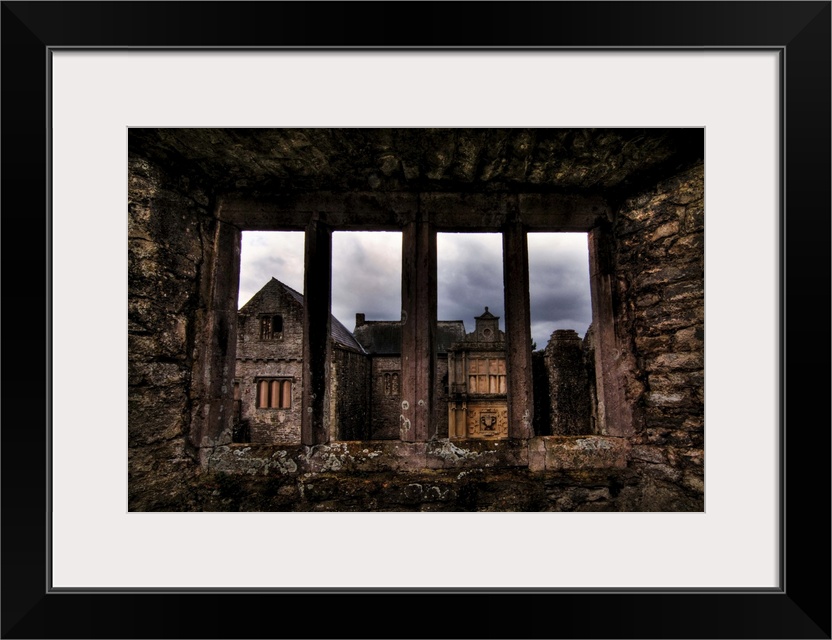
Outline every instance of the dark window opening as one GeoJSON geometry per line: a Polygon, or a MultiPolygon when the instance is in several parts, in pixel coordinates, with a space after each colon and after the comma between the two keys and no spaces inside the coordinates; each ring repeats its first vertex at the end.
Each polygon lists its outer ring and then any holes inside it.
{"type": "Polygon", "coordinates": [[[281,315],[265,315],[260,317],[260,340],[281,340],[283,337],[283,319],[281,315]]]}

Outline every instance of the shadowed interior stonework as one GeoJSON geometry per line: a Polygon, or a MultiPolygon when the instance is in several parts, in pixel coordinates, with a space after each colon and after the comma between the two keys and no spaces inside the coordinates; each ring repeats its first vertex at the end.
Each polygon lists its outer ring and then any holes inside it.
{"type": "Polygon", "coordinates": [[[129,133],[129,297],[128,301],[129,379],[128,399],[129,509],[135,511],[437,511],[701,511],[704,507],[704,142],[703,129],[131,129],[129,133]],[[582,231],[588,234],[593,321],[585,339],[562,329],[533,354],[529,324],[528,231],[582,231]],[[331,236],[333,230],[396,230],[402,232],[402,318],[358,319],[352,332],[330,314],[331,236]],[[505,288],[505,330],[481,335],[491,319],[485,313],[475,322],[472,343],[460,321],[436,323],[436,232],[501,232],[505,288]],[[236,309],[242,230],[305,230],[305,290],[295,292],[274,279],[244,309],[236,309]]]}

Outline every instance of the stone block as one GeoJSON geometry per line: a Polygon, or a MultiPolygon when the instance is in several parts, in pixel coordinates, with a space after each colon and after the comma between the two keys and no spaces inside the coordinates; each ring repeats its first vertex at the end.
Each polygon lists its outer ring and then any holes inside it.
{"type": "Polygon", "coordinates": [[[319,473],[331,471],[358,472],[384,471],[400,471],[421,470],[425,468],[425,444],[396,441],[347,441],[302,448],[300,464],[303,470],[310,473],[319,473]]]}
{"type": "Polygon", "coordinates": [[[546,470],[614,468],[626,468],[629,445],[625,439],[599,436],[552,436],[544,437],[546,449],[546,470]]]}
{"type": "Polygon", "coordinates": [[[636,347],[641,354],[646,355],[657,352],[663,352],[669,349],[671,342],[671,338],[668,336],[640,336],[635,338],[635,343],[636,347]]]}
{"type": "Polygon", "coordinates": [[[630,455],[631,459],[639,460],[652,463],[659,464],[665,463],[666,461],[662,448],[651,446],[635,446],[631,448],[630,455]]]}
{"type": "Polygon", "coordinates": [[[694,326],[684,328],[677,331],[673,337],[674,351],[680,352],[689,351],[702,351],[704,348],[704,326],[699,324],[694,326]]]}
{"type": "Polygon", "coordinates": [[[540,437],[529,439],[528,444],[528,456],[529,470],[535,472],[545,470],[546,466],[546,448],[544,439],[540,437]]]}
{"type": "Polygon", "coordinates": [[[644,273],[639,275],[637,283],[638,287],[645,287],[653,285],[658,285],[678,281],[684,279],[686,275],[685,271],[681,268],[676,266],[668,266],[646,270],[644,273]]]}
{"type": "Polygon", "coordinates": [[[635,303],[636,307],[642,308],[651,306],[655,304],[661,300],[661,296],[651,293],[640,297],[636,299],[635,303]]]}
{"type": "Polygon", "coordinates": [[[665,287],[663,293],[663,298],[668,301],[674,301],[694,299],[704,299],[704,280],[695,280],[676,283],[665,287]]]}
{"type": "Polygon", "coordinates": [[[703,256],[704,248],[704,233],[699,232],[679,238],[669,250],[668,255],[672,257],[679,257],[688,254],[698,257],[703,256]]]}
{"type": "Polygon", "coordinates": [[[646,370],[651,371],[694,370],[704,368],[704,354],[692,352],[686,353],[682,353],[667,353],[658,355],[654,358],[648,359],[646,370]]]}
{"type": "Polygon", "coordinates": [[[693,491],[704,494],[704,479],[700,474],[689,472],[683,475],[682,480],[682,485],[693,491]]]}
{"type": "Polygon", "coordinates": [[[689,232],[700,230],[704,228],[704,208],[701,200],[695,203],[692,203],[685,208],[684,219],[684,231],[689,232]]]}
{"type": "Polygon", "coordinates": [[[297,447],[278,447],[266,445],[232,444],[211,448],[207,448],[200,451],[202,465],[212,470],[232,474],[257,475],[295,475],[301,471],[297,458],[297,447]]]}
{"type": "Polygon", "coordinates": [[[678,221],[673,221],[659,226],[650,236],[650,241],[655,242],[660,239],[677,234],[679,231],[679,225],[678,221]]]}
{"type": "Polygon", "coordinates": [[[688,404],[689,402],[685,394],[681,393],[672,393],[652,391],[647,394],[646,395],[645,399],[648,406],[682,406],[688,404]]]}
{"type": "Polygon", "coordinates": [[[529,454],[525,441],[514,441],[508,440],[496,441],[474,440],[441,440],[428,443],[426,454],[426,463],[428,469],[468,469],[482,467],[499,467],[528,466],[529,454]]]}
{"type": "Polygon", "coordinates": [[[648,476],[674,484],[678,484],[682,477],[682,472],[679,470],[671,466],[666,464],[639,463],[639,467],[643,464],[642,469],[643,473],[648,476]]]}

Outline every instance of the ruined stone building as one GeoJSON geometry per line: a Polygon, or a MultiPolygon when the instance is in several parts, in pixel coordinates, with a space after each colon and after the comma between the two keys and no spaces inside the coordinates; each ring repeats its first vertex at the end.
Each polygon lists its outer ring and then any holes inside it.
{"type": "Polygon", "coordinates": [[[128,394],[129,506],[130,510],[579,511],[700,511],[704,504],[704,139],[703,129],[142,129],[129,130],[129,389],[128,394]],[[584,339],[570,331],[554,332],[547,346],[531,351],[527,233],[585,231],[589,248],[592,325],[584,339]],[[352,334],[331,315],[332,232],[354,230],[402,232],[401,318],[395,321],[358,318],[352,334]],[[485,310],[468,333],[462,321],[437,322],[437,236],[438,232],[489,232],[502,234],[504,328],[485,310]],[[305,231],[304,284],[300,293],[271,280],[243,309],[237,309],[241,235],[244,230],[305,231]]]}
{"type": "Polygon", "coordinates": [[[453,439],[508,439],[508,415],[506,369],[505,336],[499,329],[499,318],[490,313],[486,307],[483,314],[475,318],[475,330],[459,341],[452,344],[448,353],[448,384],[449,392],[448,413],[449,437],[453,439]]]}
{"type": "MultiPolygon", "coordinates": [[[[303,367],[303,295],[273,278],[240,309],[237,320],[237,352],[234,384],[235,412],[233,441],[263,444],[300,444],[303,367]]],[[[368,416],[367,389],[368,362],[363,349],[350,332],[332,315],[330,319],[332,351],[330,378],[336,391],[330,409],[330,425],[340,425],[340,433],[332,433],[333,439],[346,439],[355,432],[359,433],[368,416]]]]}
{"type": "MultiPolygon", "coordinates": [[[[364,348],[370,360],[370,396],[371,410],[369,439],[393,440],[400,439],[410,426],[403,418],[402,402],[408,402],[403,395],[402,346],[402,321],[366,320],[364,314],[358,313],[356,318],[354,335],[364,348]]],[[[442,407],[447,401],[447,391],[446,387],[448,350],[452,342],[463,338],[465,334],[463,320],[451,321],[437,321],[436,326],[434,396],[436,400],[433,422],[434,430],[432,437],[447,437],[447,423],[442,412],[442,407]]]]}
{"type": "MultiPolygon", "coordinates": [[[[237,320],[237,349],[234,385],[235,415],[231,442],[256,444],[301,445],[303,358],[303,296],[274,277],[240,309],[237,320]]],[[[402,407],[402,321],[367,321],[364,314],[358,313],[353,334],[336,317],[330,316],[331,347],[329,428],[331,440],[397,440],[408,430],[402,407]]],[[[508,419],[505,335],[499,328],[499,319],[486,309],[475,320],[474,332],[466,333],[463,321],[437,321],[434,438],[489,440],[508,440],[508,419]]],[[[561,330],[554,333],[542,356],[543,366],[534,372],[535,391],[541,397],[535,431],[539,435],[577,435],[594,433],[590,422],[591,398],[582,342],[575,331],[561,330]]]]}

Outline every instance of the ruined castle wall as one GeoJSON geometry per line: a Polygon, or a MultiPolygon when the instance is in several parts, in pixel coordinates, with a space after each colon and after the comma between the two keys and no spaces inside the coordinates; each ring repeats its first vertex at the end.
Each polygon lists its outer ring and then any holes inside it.
{"type": "Polygon", "coordinates": [[[622,204],[614,225],[618,321],[617,332],[634,356],[643,391],[637,402],[636,434],[632,439],[631,464],[644,478],[642,501],[647,508],[666,510],[702,509],[704,478],[703,460],[704,424],[704,167],[699,165],[622,204]]]}
{"type": "Polygon", "coordinates": [[[551,428],[552,421],[549,378],[546,367],[546,362],[543,349],[532,352],[533,388],[534,411],[533,426],[535,436],[552,435],[551,428]]]}
{"type": "Polygon", "coordinates": [[[332,440],[362,440],[367,438],[370,418],[370,360],[367,355],[335,345],[333,349],[333,357],[330,395],[333,414],[330,423],[333,429],[332,440]]]}
{"type": "Polygon", "coordinates": [[[371,375],[371,400],[372,404],[371,427],[371,439],[400,439],[400,417],[402,413],[401,404],[401,358],[397,356],[378,356],[372,358],[371,375]],[[398,387],[393,386],[392,380],[388,389],[385,375],[391,375],[398,374],[398,387]]]}
{"type": "Polygon", "coordinates": [[[196,469],[193,452],[187,442],[196,401],[192,392],[193,363],[200,357],[200,328],[199,309],[207,308],[207,293],[203,285],[218,224],[212,216],[213,204],[210,194],[190,176],[173,169],[164,171],[146,159],[130,156],[129,161],[128,216],[128,440],[129,508],[143,510],[188,509],[188,492],[184,488],[196,469]]]}
{"type": "Polygon", "coordinates": [[[591,400],[588,373],[584,356],[583,341],[574,330],[555,330],[552,335],[544,351],[544,366],[548,380],[549,420],[549,432],[553,435],[587,435],[592,433],[591,416],[591,400]]]}

